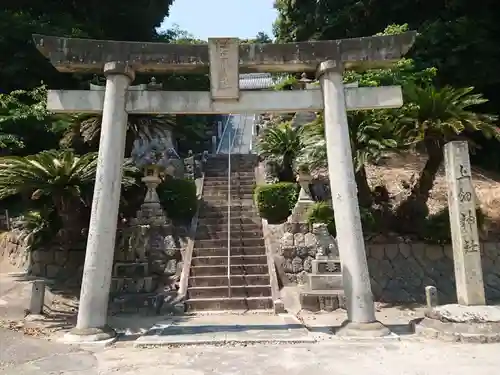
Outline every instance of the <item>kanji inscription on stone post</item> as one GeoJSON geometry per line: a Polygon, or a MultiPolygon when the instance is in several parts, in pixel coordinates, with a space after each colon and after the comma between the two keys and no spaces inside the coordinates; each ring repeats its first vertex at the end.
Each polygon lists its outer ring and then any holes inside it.
{"type": "Polygon", "coordinates": [[[211,83],[211,95],[213,100],[222,99],[239,99],[239,38],[209,38],[210,81],[211,83]]]}
{"type": "Polygon", "coordinates": [[[451,228],[457,295],[458,303],[465,305],[485,305],[485,297],[477,222],[475,197],[467,142],[458,141],[446,143],[445,148],[446,177],[448,186],[448,200],[451,228]]]}

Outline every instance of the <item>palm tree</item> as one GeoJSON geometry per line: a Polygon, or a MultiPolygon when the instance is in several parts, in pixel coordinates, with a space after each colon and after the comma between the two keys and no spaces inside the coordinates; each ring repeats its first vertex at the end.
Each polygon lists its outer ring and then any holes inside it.
{"type": "MultiPolygon", "coordinates": [[[[170,129],[175,123],[175,118],[171,116],[130,115],[128,117],[126,144],[125,147],[125,155],[129,156],[133,148],[134,140],[139,139],[149,141],[155,138],[163,138],[169,135],[170,129]]],[[[74,125],[70,128],[61,141],[61,145],[79,150],[81,148],[82,142],[93,151],[97,150],[99,145],[101,127],[102,125],[102,117],[93,115],[79,115],[74,117],[74,125]]]]}
{"type": "MultiPolygon", "coordinates": [[[[403,142],[398,138],[394,131],[394,126],[391,120],[393,115],[388,111],[353,111],[348,113],[349,129],[352,153],[355,170],[355,177],[357,185],[359,202],[362,207],[371,207],[372,203],[372,194],[368,181],[365,167],[367,163],[373,163],[378,161],[385,151],[390,150],[394,150],[402,145],[403,142]]],[[[311,123],[305,126],[305,133],[304,148],[298,160],[299,167],[306,167],[310,170],[322,168],[327,168],[327,163],[326,144],[324,132],[324,124],[323,115],[321,114],[311,123]]]]}
{"type": "Polygon", "coordinates": [[[465,133],[480,131],[488,138],[495,138],[500,140],[499,128],[494,125],[495,117],[490,115],[473,112],[470,107],[485,103],[487,99],[483,98],[481,94],[472,94],[473,87],[463,88],[444,87],[440,89],[430,85],[423,87],[411,86],[406,88],[405,97],[407,112],[398,124],[399,132],[403,137],[420,142],[425,149],[428,158],[418,178],[411,188],[411,192],[406,201],[402,203],[398,211],[401,216],[411,218],[415,215],[423,215],[427,212],[425,208],[438,171],[444,159],[444,146],[447,142],[458,139],[467,139],[465,133]]]}
{"type": "MultiPolygon", "coordinates": [[[[82,208],[88,208],[97,169],[97,153],[88,153],[80,157],[70,150],[60,151],[55,149],[24,157],[8,156],[0,158],[0,200],[15,195],[28,196],[33,200],[48,199],[62,221],[64,228],[73,234],[75,230],[80,231],[82,208]]],[[[122,183],[126,186],[134,185],[136,180],[128,175],[133,169],[130,165],[125,165],[122,183]]]]}
{"type": "Polygon", "coordinates": [[[303,127],[293,128],[290,122],[285,122],[278,125],[267,128],[262,132],[257,144],[257,148],[260,155],[265,159],[276,164],[279,168],[278,177],[280,181],[295,182],[294,164],[295,160],[303,148],[302,136],[303,132],[303,127]]]}

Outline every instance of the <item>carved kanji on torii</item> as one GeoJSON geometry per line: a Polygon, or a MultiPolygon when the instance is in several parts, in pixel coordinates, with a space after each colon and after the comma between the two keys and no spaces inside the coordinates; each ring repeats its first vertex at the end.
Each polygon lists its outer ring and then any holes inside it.
{"type": "Polygon", "coordinates": [[[128,114],[207,114],[324,111],[329,172],[332,196],[348,311],[348,318],[343,333],[350,334],[365,333],[370,330],[382,335],[389,331],[376,321],[364,245],[350,145],[346,110],[396,108],[402,105],[401,87],[345,88],[342,79],[344,69],[369,69],[390,67],[408,51],[415,39],[414,31],[398,35],[282,44],[239,44],[238,38],[211,38],[207,45],[190,45],[74,39],[34,35],[35,44],[60,72],[103,73],[106,77],[106,90],[50,90],[48,94],[48,109],[55,112],[77,112],[102,113],[103,117],[98,163],[77,326],[72,335],[84,341],[109,338],[113,333],[106,329],[108,297],[113,257],[127,119],[128,114]],[[320,79],[321,89],[276,92],[270,91],[239,91],[239,73],[262,72],[315,73],[320,79]],[[211,92],[178,92],[129,90],[136,73],[159,74],[172,72],[183,73],[210,72],[211,92]]]}

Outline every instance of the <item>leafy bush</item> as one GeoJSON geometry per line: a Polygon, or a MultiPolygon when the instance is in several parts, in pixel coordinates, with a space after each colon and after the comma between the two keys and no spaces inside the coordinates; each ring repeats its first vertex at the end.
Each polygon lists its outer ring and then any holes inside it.
{"type": "MultiPolygon", "coordinates": [[[[315,203],[310,209],[308,213],[308,224],[321,223],[327,224],[328,230],[332,236],[336,237],[336,228],[333,209],[328,202],[322,201],[315,203]]],[[[360,208],[360,215],[364,234],[365,233],[372,233],[378,230],[377,212],[372,209],[360,208]]]]}
{"type": "Polygon", "coordinates": [[[159,197],[161,203],[166,212],[168,217],[175,222],[182,224],[188,224],[195,214],[197,209],[197,195],[195,182],[191,180],[179,179],[167,176],[165,180],[158,186],[157,190],[159,197]]]}
{"type": "Polygon", "coordinates": [[[315,203],[309,210],[308,215],[308,223],[311,225],[315,223],[322,223],[327,224],[327,227],[330,234],[335,237],[336,235],[336,229],[334,217],[334,212],[328,203],[324,201],[320,201],[315,203]]]}
{"type": "Polygon", "coordinates": [[[283,182],[273,184],[257,186],[254,192],[254,200],[259,212],[259,215],[267,220],[271,224],[278,224],[286,221],[297,201],[299,189],[297,183],[283,182]]]}

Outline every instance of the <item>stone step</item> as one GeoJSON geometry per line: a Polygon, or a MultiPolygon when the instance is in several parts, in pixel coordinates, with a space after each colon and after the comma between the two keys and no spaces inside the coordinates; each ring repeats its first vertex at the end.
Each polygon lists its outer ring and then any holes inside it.
{"type": "MultiPolygon", "coordinates": [[[[225,209],[227,213],[227,205],[236,206],[241,202],[253,201],[253,195],[249,194],[243,194],[240,195],[231,196],[230,202],[228,197],[213,195],[203,195],[202,200],[205,203],[223,212],[225,209]]],[[[231,210],[234,211],[238,208],[231,210]]]]}
{"type": "MultiPolygon", "coordinates": [[[[191,267],[190,274],[194,277],[199,276],[222,275],[227,275],[228,266],[195,266],[191,267]]],[[[268,269],[267,265],[233,265],[229,268],[231,269],[230,275],[264,274],[268,274],[268,269]]]]}
{"type": "MultiPolygon", "coordinates": [[[[214,206],[219,207],[226,207],[229,203],[228,197],[226,197],[218,195],[203,195],[203,196],[202,200],[214,206]]],[[[250,194],[240,194],[232,196],[231,197],[231,204],[233,204],[237,203],[242,200],[251,200],[253,199],[253,195],[249,193],[250,194]]]]}
{"type": "Polygon", "coordinates": [[[231,286],[231,293],[229,293],[229,287],[225,286],[213,287],[192,287],[188,288],[188,293],[189,299],[205,299],[212,298],[253,297],[271,297],[271,288],[269,284],[265,286],[231,286]]]}
{"type": "MultiPolygon", "coordinates": [[[[232,215],[230,221],[232,225],[261,225],[262,221],[259,217],[234,217],[232,215]]],[[[199,217],[198,224],[199,226],[210,225],[223,225],[227,226],[228,221],[228,217],[199,217]]]]}
{"type": "Polygon", "coordinates": [[[272,309],[273,305],[271,297],[235,297],[233,298],[217,298],[191,299],[186,301],[187,311],[204,311],[237,310],[241,311],[254,310],[268,310],[272,309]]]}
{"type": "MultiPolygon", "coordinates": [[[[226,286],[228,285],[228,280],[227,275],[222,276],[220,275],[212,275],[208,276],[189,277],[189,286],[196,287],[226,286]]],[[[256,275],[231,275],[230,277],[232,286],[253,285],[269,285],[270,283],[269,275],[260,274],[256,275]]]]}
{"type": "MultiPolygon", "coordinates": [[[[228,207],[228,203],[229,203],[227,199],[221,199],[221,204],[216,204],[216,202],[211,201],[209,202],[202,199],[200,203],[200,213],[216,213],[227,214],[228,207]]],[[[231,212],[241,213],[245,213],[249,210],[257,210],[252,199],[239,199],[237,200],[233,200],[230,202],[231,212]]]]}
{"type": "Polygon", "coordinates": [[[199,212],[199,218],[227,218],[230,214],[231,218],[236,218],[247,217],[250,215],[257,215],[257,210],[253,207],[249,206],[245,208],[241,208],[240,206],[232,207],[231,206],[229,214],[227,210],[227,204],[224,208],[208,210],[204,208],[199,212]]]}
{"type": "MultiPolygon", "coordinates": [[[[195,238],[196,240],[215,239],[227,239],[229,232],[227,232],[227,226],[226,228],[222,228],[218,231],[212,232],[202,230],[198,230],[195,238]]],[[[244,231],[238,230],[234,228],[231,228],[230,237],[231,239],[252,238],[263,238],[262,231],[244,231]]]]}
{"type": "MultiPolygon", "coordinates": [[[[228,183],[227,179],[223,181],[215,180],[209,177],[207,177],[207,178],[204,182],[204,191],[208,188],[216,189],[227,188],[228,184],[228,183]]],[[[231,183],[231,189],[235,189],[239,188],[242,189],[246,189],[253,188],[254,185],[249,182],[249,180],[232,180],[231,183]]]]}
{"type": "MultiPolygon", "coordinates": [[[[250,175],[239,175],[235,176],[231,175],[231,180],[232,184],[237,184],[241,185],[250,184],[254,184],[255,182],[255,177],[250,175]]],[[[227,184],[228,182],[228,178],[227,174],[217,174],[211,175],[205,174],[204,184],[211,182],[225,183],[227,184]]]]}
{"type": "MultiPolygon", "coordinates": [[[[238,255],[265,255],[266,251],[265,246],[252,246],[248,247],[242,246],[231,246],[231,254],[235,256],[238,255]]],[[[227,256],[227,248],[195,248],[193,251],[193,256],[198,257],[223,256],[227,256]]]]}
{"type": "MultiPolygon", "coordinates": [[[[194,243],[195,248],[225,248],[227,245],[227,239],[203,239],[199,240],[195,240],[195,245],[194,243]]],[[[238,239],[230,239],[230,245],[235,247],[242,246],[264,246],[264,238],[240,238],[238,239]]]]}
{"type": "MultiPolygon", "coordinates": [[[[235,223],[237,224],[231,224],[231,231],[240,231],[244,232],[249,231],[255,232],[256,231],[262,231],[261,223],[257,223],[247,224],[235,223]]],[[[227,221],[225,225],[218,224],[198,226],[198,231],[203,232],[212,232],[227,231],[227,221]]]]}
{"type": "MultiPolygon", "coordinates": [[[[218,196],[227,198],[228,194],[228,186],[218,186],[216,187],[210,187],[207,189],[204,188],[203,192],[203,196],[218,196]]],[[[235,188],[231,185],[230,195],[231,197],[236,196],[245,196],[252,195],[254,191],[253,187],[247,186],[249,187],[235,188]]]]}
{"type": "MultiPolygon", "coordinates": [[[[267,255],[235,255],[231,254],[230,259],[232,265],[267,265],[267,255]]],[[[217,266],[222,265],[227,266],[228,262],[228,258],[226,253],[226,256],[216,256],[200,257],[196,257],[192,258],[192,266],[206,266],[215,265],[217,266]]]]}
{"type": "MultiPolygon", "coordinates": [[[[203,194],[203,196],[213,196],[213,197],[217,196],[222,198],[226,198],[229,196],[228,192],[228,188],[226,187],[220,186],[222,187],[214,188],[210,187],[209,189],[204,189],[203,194]]],[[[238,189],[231,187],[230,197],[235,197],[246,196],[251,198],[253,195],[253,188],[251,187],[246,188],[242,189],[238,189]]]]}

